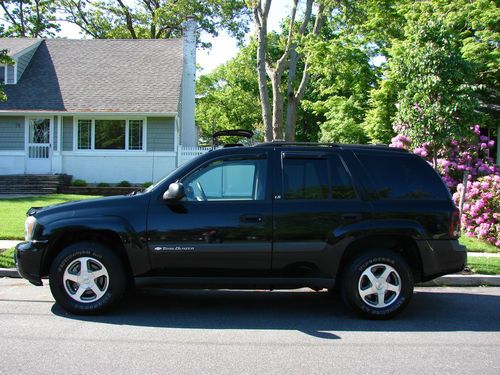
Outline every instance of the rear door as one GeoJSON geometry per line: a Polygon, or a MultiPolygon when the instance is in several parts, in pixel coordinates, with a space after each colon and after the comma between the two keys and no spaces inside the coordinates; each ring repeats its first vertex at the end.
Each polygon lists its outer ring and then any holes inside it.
{"type": "Polygon", "coordinates": [[[343,248],[350,239],[346,237],[346,233],[351,232],[356,225],[370,216],[370,203],[361,200],[357,191],[354,187],[351,176],[342,157],[335,151],[291,151],[280,151],[274,165],[275,169],[281,177],[274,195],[274,243],[272,264],[274,274],[289,277],[331,277],[335,274],[336,264],[343,248]]]}

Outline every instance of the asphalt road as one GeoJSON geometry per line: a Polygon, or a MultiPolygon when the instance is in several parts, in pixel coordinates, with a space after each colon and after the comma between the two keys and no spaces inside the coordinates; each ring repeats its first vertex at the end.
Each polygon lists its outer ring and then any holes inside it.
{"type": "Polygon", "coordinates": [[[361,320],[351,314],[338,299],[307,290],[271,292],[239,291],[179,291],[145,290],[127,299],[118,311],[99,317],[78,317],[67,314],[54,303],[48,287],[35,287],[20,279],[0,279],[0,373],[59,374],[126,374],[131,373],[154,374],[334,374],[458,374],[500,374],[500,288],[418,288],[410,305],[402,314],[393,320],[380,322],[361,320]]]}

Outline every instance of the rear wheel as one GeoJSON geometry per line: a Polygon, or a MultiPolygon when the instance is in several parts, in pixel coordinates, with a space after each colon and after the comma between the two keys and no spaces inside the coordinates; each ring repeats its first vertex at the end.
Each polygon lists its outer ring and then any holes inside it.
{"type": "Polygon", "coordinates": [[[355,258],[348,266],[343,274],[341,287],[344,301],[357,312],[370,319],[386,319],[392,317],[402,311],[411,299],[414,285],[412,273],[407,263],[399,254],[385,250],[380,250],[363,254],[355,258]]]}
{"type": "Polygon", "coordinates": [[[126,278],[122,263],[118,256],[108,247],[99,243],[91,242],[80,242],[67,247],[55,258],[51,266],[50,275],[50,288],[56,302],[68,311],[77,314],[98,314],[114,306],[120,301],[124,294],[126,286],[126,278]]]}

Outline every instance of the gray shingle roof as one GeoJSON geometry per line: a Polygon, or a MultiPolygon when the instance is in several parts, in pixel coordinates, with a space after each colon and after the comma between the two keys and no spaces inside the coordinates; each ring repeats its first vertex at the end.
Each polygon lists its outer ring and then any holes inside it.
{"type": "Polygon", "coordinates": [[[22,51],[38,43],[40,43],[41,39],[25,38],[0,38],[0,49],[2,50],[7,49],[8,56],[12,57],[22,51]]]}
{"type": "MultiPolygon", "coordinates": [[[[155,40],[85,40],[47,39],[40,44],[29,65],[16,85],[5,85],[5,91],[8,98],[6,102],[0,102],[0,110],[90,112],[137,112],[142,113],[177,112],[179,103],[183,60],[182,39],[155,40]]],[[[4,43],[9,39],[0,39],[0,49],[4,48],[4,43]]]]}

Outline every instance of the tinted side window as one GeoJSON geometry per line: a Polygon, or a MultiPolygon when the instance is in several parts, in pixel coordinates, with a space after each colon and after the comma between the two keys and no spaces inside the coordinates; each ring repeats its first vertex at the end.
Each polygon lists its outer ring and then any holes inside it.
{"type": "Polygon", "coordinates": [[[329,199],[328,174],[327,159],[305,159],[283,158],[283,173],[284,195],[284,199],[329,199]]]}
{"type": "Polygon", "coordinates": [[[394,155],[358,154],[358,158],[364,166],[366,171],[371,178],[377,193],[383,199],[447,199],[448,195],[445,187],[431,167],[423,160],[410,155],[394,155]]]}
{"type": "Polygon", "coordinates": [[[332,188],[332,199],[353,199],[357,198],[351,179],[342,162],[338,155],[333,155],[331,160],[332,162],[331,168],[332,188]]]}
{"type": "Polygon", "coordinates": [[[186,199],[190,201],[237,200],[265,200],[266,160],[262,159],[256,160],[218,160],[211,163],[204,168],[194,173],[183,180],[186,191],[186,199]]]}

